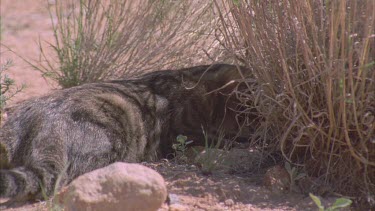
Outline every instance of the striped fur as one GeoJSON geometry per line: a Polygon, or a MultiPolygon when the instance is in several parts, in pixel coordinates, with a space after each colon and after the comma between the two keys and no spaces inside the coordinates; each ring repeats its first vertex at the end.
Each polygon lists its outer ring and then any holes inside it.
{"type": "Polygon", "coordinates": [[[218,89],[230,81],[239,78],[238,69],[233,65],[217,64],[210,66],[200,66],[186,69],[161,71],[153,72],[131,80],[121,80],[88,84],[59,91],[47,96],[26,102],[19,106],[0,130],[0,197],[9,197],[21,199],[41,198],[41,186],[48,195],[52,193],[58,176],[62,176],[62,181],[60,185],[65,185],[81,174],[103,167],[116,161],[135,162],[154,160],[159,157],[164,157],[171,152],[171,145],[178,134],[183,134],[196,141],[203,141],[201,126],[211,131],[216,131],[224,118],[223,128],[229,130],[235,130],[235,125],[234,115],[224,115],[228,98],[223,92],[229,92],[230,86],[220,91],[209,92],[218,89]]]}

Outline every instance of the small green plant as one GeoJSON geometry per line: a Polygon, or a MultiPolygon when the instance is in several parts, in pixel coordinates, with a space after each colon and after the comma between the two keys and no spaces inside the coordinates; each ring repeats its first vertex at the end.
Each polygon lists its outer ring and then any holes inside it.
{"type": "Polygon", "coordinates": [[[4,72],[6,71],[13,65],[11,60],[8,60],[6,63],[0,66],[0,125],[3,120],[3,112],[4,108],[9,100],[24,89],[25,85],[23,85],[20,87],[15,86],[15,81],[6,74],[4,72]]]}
{"type": "Polygon", "coordinates": [[[225,155],[225,150],[219,150],[219,148],[224,138],[224,134],[220,133],[217,139],[217,143],[211,142],[210,144],[209,139],[209,137],[207,133],[202,126],[202,129],[205,141],[205,148],[203,152],[202,151],[199,157],[198,155],[196,162],[198,163],[203,174],[210,174],[215,170],[223,163],[225,155]]]}
{"type": "Polygon", "coordinates": [[[340,198],[336,199],[336,201],[330,207],[326,208],[322,205],[320,198],[316,196],[311,193],[309,195],[312,200],[314,201],[317,206],[319,210],[320,211],[331,211],[340,210],[338,209],[349,207],[352,203],[353,202],[349,199],[345,198],[340,198]]]}
{"type": "Polygon", "coordinates": [[[188,140],[187,136],[182,135],[178,135],[176,139],[176,143],[172,145],[173,150],[174,148],[175,154],[175,158],[177,158],[179,160],[185,161],[186,163],[187,159],[186,154],[187,146],[193,142],[192,140],[188,140]]]}
{"type": "Polygon", "coordinates": [[[304,173],[299,172],[297,168],[296,167],[292,167],[290,163],[289,162],[285,162],[285,168],[287,171],[289,175],[290,180],[289,189],[290,191],[294,191],[297,190],[296,182],[304,177],[306,177],[306,174],[304,173]]]}

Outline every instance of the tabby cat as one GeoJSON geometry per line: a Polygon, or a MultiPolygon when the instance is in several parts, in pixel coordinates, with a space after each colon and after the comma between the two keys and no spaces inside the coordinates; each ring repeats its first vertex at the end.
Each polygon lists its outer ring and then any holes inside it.
{"type": "Polygon", "coordinates": [[[168,70],[149,73],[135,79],[93,83],[58,91],[50,95],[26,102],[18,106],[0,130],[0,197],[9,197],[19,200],[26,200],[42,198],[42,186],[47,195],[52,194],[57,178],[63,176],[60,185],[65,185],[78,176],[90,171],[106,166],[117,161],[133,162],[148,161],[168,155],[172,150],[171,146],[177,135],[182,134],[197,142],[204,140],[202,136],[202,127],[213,133],[222,130],[235,133],[237,124],[235,119],[235,115],[230,107],[236,106],[235,98],[228,95],[237,83],[229,83],[240,78],[239,70],[246,71],[243,67],[239,69],[235,66],[224,64],[207,65],[178,70],[168,70]]]}

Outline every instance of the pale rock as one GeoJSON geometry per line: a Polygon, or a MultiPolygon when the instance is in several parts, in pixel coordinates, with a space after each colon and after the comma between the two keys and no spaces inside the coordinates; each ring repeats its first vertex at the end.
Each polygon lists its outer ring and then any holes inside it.
{"type": "Polygon", "coordinates": [[[167,196],[167,189],[163,177],[155,171],[147,167],[137,164],[133,164],[117,162],[101,169],[98,169],[80,176],[76,179],[67,187],[60,192],[57,197],[59,201],[63,206],[65,211],[81,211],[85,210],[96,211],[140,211],[154,211],[161,207],[165,201],[167,196]]]}

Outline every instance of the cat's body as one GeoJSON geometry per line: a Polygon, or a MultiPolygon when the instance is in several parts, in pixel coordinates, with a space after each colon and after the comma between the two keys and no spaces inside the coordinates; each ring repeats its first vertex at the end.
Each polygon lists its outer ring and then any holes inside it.
{"type": "Polygon", "coordinates": [[[29,198],[41,198],[41,186],[47,194],[51,194],[58,177],[62,177],[61,185],[67,184],[76,177],[85,173],[105,166],[117,161],[134,162],[153,160],[159,157],[164,157],[171,152],[171,146],[177,135],[182,134],[187,136],[195,141],[203,141],[201,126],[210,131],[221,129],[235,130],[235,124],[234,113],[230,116],[226,107],[229,98],[218,91],[208,92],[218,89],[232,80],[240,78],[237,67],[230,65],[219,64],[210,66],[202,66],[173,71],[161,71],[150,73],[135,79],[88,84],[56,92],[50,95],[26,102],[16,108],[8,120],[0,130],[0,197],[9,197],[22,199],[29,198]]]}

